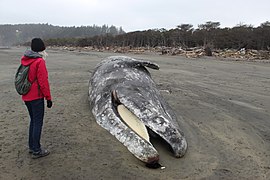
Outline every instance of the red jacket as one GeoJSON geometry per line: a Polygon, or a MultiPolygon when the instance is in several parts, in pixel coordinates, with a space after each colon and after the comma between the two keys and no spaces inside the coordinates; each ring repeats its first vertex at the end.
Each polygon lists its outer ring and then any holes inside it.
{"type": "Polygon", "coordinates": [[[30,65],[30,68],[28,74],[28,79],[32,84],[30,90],[27,94],[23,95],[22,96],[22,100],[25,101],[30,101],[43,98],[45,97],[46,100],[52,100],[51,96],[49,83],[48,78],[48,74],[46,66],[45,61],[40,54],[37,53],[30,50],[27,50],[21,60],[21,64],[26,66],[30,65]]]}

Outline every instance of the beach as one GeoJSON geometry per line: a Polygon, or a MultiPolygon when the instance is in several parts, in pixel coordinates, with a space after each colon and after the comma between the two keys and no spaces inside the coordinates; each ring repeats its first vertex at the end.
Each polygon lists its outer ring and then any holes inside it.
{"type": "Polygon", "coordinates": [[[52,49],[47,49],[49,55],[46,60],[54,106],[50,109],[46,108],[41,142],[44,147],[48,148],[51,152],[49,156],[33,160],[28,152],[28,133],[29,117],[26,107],[14,87],[14,75],[20,63],[20,59],[26,47],[14,47],[10,49],[0,49],[0,85],[1,89],[0,100],[0,145],[0,180],[12,180],[47,179],[51,180],[68,179],[88,179],[92,180],[123,179],[171,180],[178,179],[270,179],[270,63],[265,62],[239,61],[230,59],[202,58],[190,59],[180,56],[159,55],[154,53],[136,54],[119,54],[111,52],[77,51],[72,51],[52,49]],[[156,138],[151,141],[160,154],[160,163],[166,169],[148,169],[144,163],[135,158],[117,139],[96,123],[95,119],[91,113],[88,100],[89,82],[90,77],[96,65],[103,59],[113,55],[123,55],[151,61],[159,64],[160,70],[149,69],[152,77],[165,99],[179,118],[179,124],[188,142],[188,149],[186,155],[182,158],[175,158],[166,146],[156,138]]]}

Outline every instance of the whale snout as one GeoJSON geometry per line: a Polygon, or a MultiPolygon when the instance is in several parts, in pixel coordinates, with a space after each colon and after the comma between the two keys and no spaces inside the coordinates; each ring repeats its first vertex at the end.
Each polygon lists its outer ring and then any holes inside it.
{"type": "Polygon", "coordinates": [[[159,156],[154,156],[156,157],[152,157],[148,158],[147,163],[150,164],[158,163],[159,159],[159,156]]]}
{"type": "Polygon", "coordinates": [[[172,150],[173,148],[174,155],[176,158],[180,158],[184,156],[187,150],[187,146],[188,147],[186,139],[183,137],[182,137],[179,143],[176,143],[172,145],[172,150]]]}
{"type": "Polygon", "coordinates": [[[161,165],[159,163],[159,156],[155,156],[157,157],[153,157],[149,158],[146,164],[146,167],[156,169],[161,167],[161,165]]]}

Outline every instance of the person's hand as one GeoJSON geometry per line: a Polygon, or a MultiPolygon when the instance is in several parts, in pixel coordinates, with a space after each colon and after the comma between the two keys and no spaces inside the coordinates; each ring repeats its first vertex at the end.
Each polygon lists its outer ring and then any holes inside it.
{"type": "Polygon", "coordinates": [[[51,108],[53,104],[51,100],[47,100],[47,107],[50,108],[51,108]]]}

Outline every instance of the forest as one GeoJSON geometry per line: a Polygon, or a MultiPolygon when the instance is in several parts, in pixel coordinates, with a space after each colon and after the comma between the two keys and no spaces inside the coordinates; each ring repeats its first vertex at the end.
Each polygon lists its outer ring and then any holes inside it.
{"type": "Polygon", "coordinates": [[[99,48],[102,47],[128,47],[132,48],[143,47],[148,47],[152,48],[157,47],[180,47],[183,49],[198,47],[207,47],[213,49],[234,49],[239,50],[243,48],[247,49],[262,50],[270,51],[270,22],[268,21],[262,23],[257,27],[241,23],[231,28],[220,28],[220,22],[215,22],[209,21],[199,25],[195,29],[192,24],[181,24],[172,29],[167,30],[163,28],[161,29],[152,29],[141,31],[137,31],[125,33],[122,27],[118,28],[114,26],[110,26],[104,25],[100,27],[96,26],[66,27],[62,27],[45,24],[8,25],[0,25],[0,45],[9,42],[9,45],[12,45],[29,43],[32,37],[39,37],[44,38],[47,46],[61,46],[84,47],[90,46],[99,48]]]}
{"type": "Polygon", "coordinates": [[[68,38],[60,39],[47,39],[47,45],[66,46],[76,46],[83,47],[87,46],[106,47],[110,47],[114,46],[121,47],[158,47],[180,47],[184,49],[195,47],[208,47],[212,49],[235,49],[239,50],[243,48],[247,49],[264,50],[270,50],[270,22],[265,22],[257,27],[250,26],[252,25],[239,24],[231,28],[220,28],[220,23],[208,21],[206,23],[198,25],[198,28],[194,29],[192,24],[182,24],[173,29],[168,30],[164,29],[151,29],[143,31],[138,31],[114,35],[109,33],[97,36],[73,39],[68,38]]]}
{"type": "Polygon", "coordinates": [[[118,28],[112,25],[110,26],[106,25],[100,26],[92,25],[94,26],[67,27],[55,26],[47,24],[21,24],[13,25],[7,24],[5,25],[0,25],[0,46],[12,46],[16,45],[23,44],[30,41],[34,37],[40,37],[44,39],[61,38],[76,38],[91,37],[99,35],[103,35],[107,34],[116,35],[125,33],[121,27],[118,28]]]}

